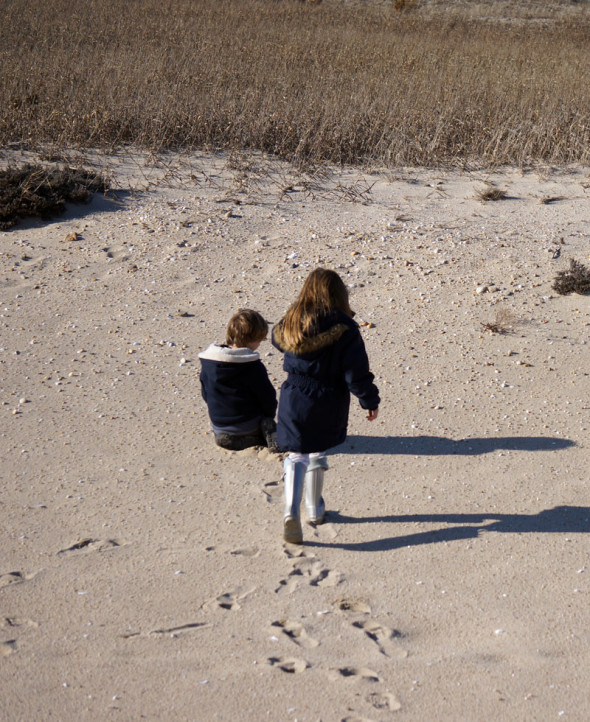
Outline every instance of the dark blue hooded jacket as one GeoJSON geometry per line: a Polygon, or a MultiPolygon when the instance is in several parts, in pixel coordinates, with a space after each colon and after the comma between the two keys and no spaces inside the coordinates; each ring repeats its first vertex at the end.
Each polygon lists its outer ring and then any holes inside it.
{"type": "Polygon", "coordinates": [[[258,353],[247,348],[234,348],[213,344],[199,355],[201,366],[200,379],[202,396],[207,404],[210,417],[214,430],[241,433],[253,431],[263,417],[274,418],[277,406],[276,393],[258,353]]]}
{"type": "Polygon", "coordinates": [[[346,437],[351,393],[358,397],[362,409],[373,410],[379,407],[380,399],[378,390],[373,382],[374,376],[370,371],[368,358],[358,325],[345,313],[336,311],[320,319],[317,330],[306,338],[296,347],[291,347],[284,339],[281,321],[273,328],[272,344],[284,353],[284,369],[288,375],[281,388],[279,403],[277,430],[277,443],[283,451],[309,453],[322,451],[342,443],[346,437]]]}

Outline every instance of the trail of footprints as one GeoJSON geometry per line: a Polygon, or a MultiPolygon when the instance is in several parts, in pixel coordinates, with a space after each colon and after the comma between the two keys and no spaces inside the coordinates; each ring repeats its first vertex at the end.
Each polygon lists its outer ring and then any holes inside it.
{"type": "MultiPolygon", "coordinates": [[[[358,600],[338,599],[331,604],[342,615],[344,622],[353,628],[386,659],[399,660],[406,658],[408,653],[401,645],[402,633],[383,624],[371,617],[371,608],[366,602],[358,600]]],[[[316,556],[304,548],[285,545],[284,552],[292,569],[273,591],[276,595],[293,594],[300,584],[306,583],[312,586],[334,588],[345,580],[340,572],[326,568],[316,556]]],[[[301,622],[290,619],[282,619],[271,622],[272,636],[277,642],[282,637],[302,651],[310,651],[320,646],[321,641],[312,636],[301,622]]],[[[378,672],[366,666],[350,664],[342,667],[325,669],[324,673],[333,681],[383,684],[378,672]]],[[[310,661],[300,656],[274,654],[266,659],[267,666],[287,674],[301,674],[314,667],[310,661]]],[[[239,611],[241,604],[255,589],[238,588],[233,591],[224,593],[207,602],[204,607],[211,610],[239,611]]],[[[372,691],[363,698],[375,710],[392,712],[402,707],[395,695],[387,691],[372,691]]],[[[231,554],[240,554],[248,557],[257,556],[257,550],[250,548],[233,550],[231,554]]],[[[170,629],[156,630],[151,633],[169,633],[190,627],[202,626],[194,624],[170,629]]],[[[361,722],[367,718],[353,716],[342,719],[348,722],[361,722]]]]}
{"type": "MultiPolygon", "coordinates": [[[[400,631],[380,623],[371,617],[371,608],[367,603],[358,600],[340,599],[332,603],[336,610],[342,613],[345,623],[358,630],[368,642],[376,647],[380,654],[387,659],[400,660],[406,658],[408,653],[399,643],[403,636],[400,631]]],[[[274,590],[276,594],[293,594],[300,582],[304,581],[313,586],[337,587],[344,579],[339,572],[327,569],[314,555],[303,548],[286,545],[284,551],[293,568],[274,590]]],[[[272,622],[272,627],[302,650],[311,650],[319,646],[321,642],[310,635],[301,622],[286,619],[272,622]]],[[[327,676],[333,681],[356,681],[374,684],[382,684],[380,674],[368,667],[351,665],[326,670],[327,676]]],[[[272,656],[267,659],[268,665],[285,673],[292,674],[300,674],[311,668],[312,664],[306,658],[289,656],[272,656]]],[[[395,695],[387,691],[373,691],[366,695],[365,701],[378,711],[392,712],[401,709],[401,704],[395,695]]],[[[367,718],[355,716],[344,718],[342,722],[371,722],[367,718]]]]}
{"type": "MultiPolygon", "coordinates": [[[[399,660],[407,657],[407,652],[400,644],[401,632],[381,624],[372,618],[370,606],[363,601],[339,599],[332,604],[342,613],[346,622],[356,629],[387,658],[399,660]]],[[[293,594],[302,582],[317,587],[335,588],[345,580],[340,572],[326,568],[316,556],[303,548],[285,545],[284,552],[291,565],[291,570],[273,591],[276,595],[293,594]]],[[[320,641],[311,636],[300,622],[286,619],[271,622],[272,628],[302,650],[312,650],[320,645],[320,641]]],[[[368,667],[351,665],[326,670],[328,677],[334,681],[356,680],[371,683],[382,683],[379,674],[368,667]]],[[[242,603],[256,588],[240,588],[221,594],[205,604],[204,608],[210,610],[239,611],[242,603]]],[[[182,633],[192,632],[211,626],[208,622],[188,622],[177,625],[153,629],[146,632],[131,631],[120,636],[127,639],[142,636],[177,636],[182,633]]],[[[101,552],[121,546],[120,542],[113,539],[99,540],[87,538],[57,552],[60,557],[76,553],[101,552]]],[[[270,656],[266,661],[269,666],[288,674],[300,674],[311,668],[312,664],[306,659],[290,656],[270,656]]],[[[364,698],[377,710],[396,711],[402,707],[394,694],[387,692],[372,692],[364,698]]],[[[0,575],[0,587],[21,583],[35,577],[18,571],[0,575]]],[[[11,638],[0,642],[0,657],[5,657],[17,650],[17,639],[11,638]]],[[[256,558],[260,552],[255,546],[231,550],[230,554],[256,558]]],[[[1,626],[6,630],[22,625],[20,621],[6,618],[1,626]]],[[[362,722],[363,717],[345,717],[342,722],[362,722]]]]}
{"type": "MultiPolygon", "coordinates": [[[[0,633],[2,636],[9,635],[11,638],[15,634],[20,633],[23,628],[29,628],[38,627],[37,623],[31,620],[11,617],[0,618],[0,633]]],[[[6,657],[18,650],[18,638],[0,639],[0,657],[6,657]]]]}

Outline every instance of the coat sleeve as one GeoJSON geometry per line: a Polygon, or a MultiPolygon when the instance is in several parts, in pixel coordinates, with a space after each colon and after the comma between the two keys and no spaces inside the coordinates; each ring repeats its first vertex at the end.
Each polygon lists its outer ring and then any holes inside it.
{"type": "Polygon", "coordinates": [[[370,410],[378,409],[380,401],[379,392],[374,382],[374,376],[369,369],[369,362],[364,343],[358,327],[355,327],[346,332],[341,340],[343,346],[341,359],[344,379],[350,392],[358,398],[362,408],[370,410]]]}
{"type": "Polygon", "coordinates": [[[251,381],[252,383],[251,390],[257,402],[257,406],[261,414],[266,417],[274,418],[277,406],[277,401],[276,392],[270,380],[266,369],[261,360],[251,364],[251,381]]]}

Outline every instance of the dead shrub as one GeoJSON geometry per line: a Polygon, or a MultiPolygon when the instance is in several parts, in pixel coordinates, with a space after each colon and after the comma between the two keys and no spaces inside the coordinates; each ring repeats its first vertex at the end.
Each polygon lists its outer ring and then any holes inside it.
{"type": "Polygon", "coordinates": [[[46,167],[41,165],[27,164],[18,168],[10,168],[0,171],[0,230],[6,230],[12,227],[22,218],[30,216],[48,218],[64,211],[66,202],[77,203],[87,203],[94,192],[106,192],[108,185],[103,175],[82,168],[60,167],[46,167]]]}
{"type": "Polygon", "coordinates": [[[506,334],[512,331],[516,323],[516,318],[512,312],[504,307],[500,307],[496,311],[494,319],[489,322],[482,322],[482,327],[489,332],[499,334],[506,334]]]}
{"type": "Polygon", "coordinates": [[[488,185],[486,188],[478,192],[476,196],[481,202],[496,201],[501,200],[507,198],[507,192],[492,185],[488,185]]]}
{"type": "Polygon", "coordinates": [[[590,269],[574,259],[570,259],[569,264],[569,268],[558,272],[556,277],[553,282],[552,287],[559,295],[568,295],[572,293],[577,293],[582,295],[586,295],[590,294],[590,269]]]}

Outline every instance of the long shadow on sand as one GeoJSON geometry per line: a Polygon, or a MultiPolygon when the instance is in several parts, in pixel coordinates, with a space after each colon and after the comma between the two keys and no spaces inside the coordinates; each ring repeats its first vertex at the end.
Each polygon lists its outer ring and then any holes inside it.
{"type": "Polygon", "coordinates": [[[410,523],[465,524],[469,526],[455,526],[400,536],[377,539],[365,542],[349,543],[305,541],[306,546],[339,548],[351,551],[376,552],[389,551],[404,547],[438,543],[479,537],[480,532],[520,533],[590,533],[590,507],[559,506],[533,514],[428,514],[358,517],[345,516],[337,512],[329,512],[327,521],[342,524],[375,523],[410,523]]]}
{"type": "Polygon", "coordinates": [[[523,436],[524,437],[495,437],[469,438],[457,440],[435,436],[418,436],[412,437],[392,436],[380,437],[360,435],[350,435],[344,444],[334,448],[334,453],[343,454],[419,455],[461,455],[468,456],[489,453],[500,450],[535,451],[545,451],[562,449],[575,446],[575,442],[564,438],[523,436]]]}

